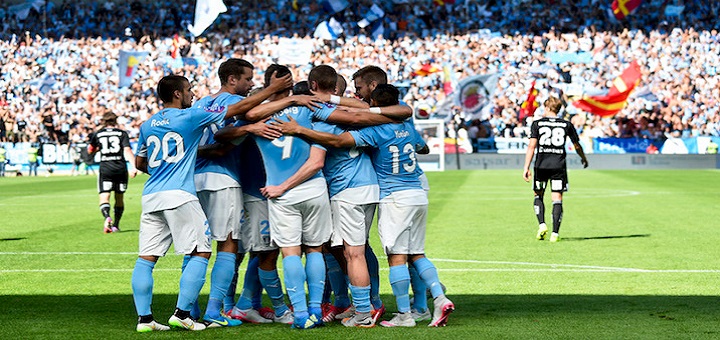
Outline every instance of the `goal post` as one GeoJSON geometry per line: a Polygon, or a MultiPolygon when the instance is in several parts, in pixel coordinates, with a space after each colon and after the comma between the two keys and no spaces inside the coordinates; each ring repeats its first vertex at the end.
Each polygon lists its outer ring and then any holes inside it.
{"type": "Polygon", "coordinates": [[[414,124],[416,129],[425,141],[430,150],[429,154],[417,154],[417,161],[423,171],[445,171],[445,149],[444,145],[445,135],[445,121],[441,119],[415,119],[414,124]]]}

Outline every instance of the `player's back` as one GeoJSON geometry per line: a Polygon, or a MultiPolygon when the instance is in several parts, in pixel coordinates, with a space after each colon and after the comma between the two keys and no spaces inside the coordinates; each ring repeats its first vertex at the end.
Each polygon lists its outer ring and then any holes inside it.
{"type": "Polygon", "coordinates": [[[182,191],[196,197],[195,185],[193,177],[198,145],[202,136],[203,129],[210,124],[222,122],[226,112],[208,112],[202,109],[192,108],[185,109],[167,108],[155,114],[141,126],[137,154],[147,158],[147,166],[150,177],[146,183],[143,192],[143,204],[147,201],[145,197],[169,191],[182,191]]]}
{"type": "Polygon", "coordinates": [[[124,157],[124,148],[130,146],[128,133],[120,129],[112,127],[104,127],[96,132],[91,139],[91,145],[99,149],[100,157],[100,170],[104,172],[116,172],[126,169],[126,161],[124,157]]]}
{"type": "Polygon", "coordinates": [[[557,169],[566,167],[566,153],[565,146],[567,138],[570,138],[573,143],[577,143],[579,139],[576,131],[573,125],[568,121],[560,118],[550,117],[544,117],[533,122],[531,129],[530,138],[537,138],[537,154],[535,162],[535,167],[545,169],[557,169]]]}
{"type": "MultiPolygon", "coordinates": [[[[274,186],[282,184],[286,180],[298,171],[303,164],[309,159],[311,144],[301,138],[292,136],[282,136],[272,140],[260,137],[254,137],[261,152],[264,166],[266,171],[266,184],[274,186]]],[[[305,107],[291,106],[273,115],[272,119],[277,120],[283,120],[287,121],[288,117],[292,117],[298,124],[307,128],[312,128],[312,120],[314,116],[313,112],[305,107]]],[[[323,177],[320,170],[319,172],[307,180],[323,177]]]]}
{"type": "MultiPolygon", "coordinates": [[[[217,190],[229,187],[238,186],[239,182],[239,151],[235,148],[223,157],[209,158],[198,156],[196,161],[195,170],[195,178],[197,190],[217,190]]],[[[209,112],[222,112],[230,105],[234,104],[244,99],[244,97],[224,92],[215,97],[209,96],[205,97],[197,101],[192,107],[201,108],[209,112]]],[[[205,128],[198,146],[210,145],[215,143],[214,134],[220,129],[225,126],[228,122],[224,122],[219,124],[211,124],[205,128]]]]}
{"type": "Polygon", "coordinates": [[[405,122],[401,123],[390,123],[365,128],[351,132],[358,146],[368,145],[377,148],[371,154],[371,159],[376,172],[380,189],[380,195],[381,199],[395,192],[414,189],[422,189],[418,174],[415,147],[416,140],[412,122],[405,122]]]}
{"type": "MultiPolygon", "coordinates": [[[[343,191],[350,188],[359,188],[369,186],[376,186],[375,190],[377,190],[378,181],[377,176],[366,148],[361,148],[354,147],[350,148],[328,148],[326,155],[325,164],[323,168],[323,173],[328,182],[329,194],[331,198],[343,191]]],[[[330,133],[338,135],[345,132],[346,130],[334,124],[318,121],[313,124],[313,129],[318,131],[330,133]]],[[[377,191],[375,191],[374,197],[366,198],[372,201],[377,202],[377,191]]]]}

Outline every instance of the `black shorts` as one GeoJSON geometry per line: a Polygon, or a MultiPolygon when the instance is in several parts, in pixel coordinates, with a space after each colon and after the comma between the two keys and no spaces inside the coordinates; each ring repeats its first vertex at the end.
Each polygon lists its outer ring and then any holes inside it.
{"type": "Polygon", "coordinates": [[[564,192],[568,191],[568,177],[566,168],[556,169],[544,169],[534,168],[533,191],[545,191],[548,181],[550,182],[550,187],[552,192],[564,192]]]}
{"type": "Polygon", "coordinates": [[[113,191],[117,193],[123,193],[126,191],[128,182],[128,172],[126,171],[117,173],[113,172],[107,173],[100,171],[98,178],[98,192],[100,193],[109,192],[113,191]]]}

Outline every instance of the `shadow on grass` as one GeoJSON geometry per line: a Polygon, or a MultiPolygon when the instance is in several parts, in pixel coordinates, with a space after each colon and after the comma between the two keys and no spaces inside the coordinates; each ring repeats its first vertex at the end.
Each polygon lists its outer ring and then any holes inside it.
{"type": "Polygon", "coordinates": [[[562,241],[575,241],[594,240],[613,239],[636,238],[640,238],[649,237],[652,235],[650,234],[633,234],[631,235],[626,235],[604,236],[582,237],[564,237],[563,236],[562,241]]]}
{"type": "Polygon", "coordinates": [[[15,241],[24,240],[27,238],[23,237],[19,237],[15,238],[4,238],[0,239],[0,241],[15,241]]]}
{"type": "MultiPolygon", "coordinates": [[[[311,331],[298,331],[281,324],[259,325],[244,325],[236,329],[211,330],[201,334],[193,334],[193,338],[235,338],[239,335],[260,339],[284,337],[316,339],[347,337],[354,339],[363,338],[402,338],[411,339],[464,338],[655,338],[720,338],[718,298],[714,296],[631,296],[609,295],[447,295],[456,303],[456,312],[452,314],[446,328],[434,330],[425,328],[426,320],[414,328],[398,330],[379,327],[369,330],[348,329],[336,324],[311,331]]],[[[57,296],[29,295],[0,296],[0,317],[5,321],[0,333],[1,338],[106,338],[111,339],[135,337],[134,327],[136,319],[132,296],[128,295],[79,295],[57,296]]],[[[174,310],[176,295],[162,294],[154,296],[153,305],[155,318],[164,323],[174,310]]],[[[383,319],[389,319],[396,309],[393,297],[385,294],[384,299],[388,312],[383,319]]],[[[163,333],[163,337],[180,338],[189,334],[180,332],[163,333]]],[[[208,297],[203,295],[200,300],[202,308],[208,297]]]]}

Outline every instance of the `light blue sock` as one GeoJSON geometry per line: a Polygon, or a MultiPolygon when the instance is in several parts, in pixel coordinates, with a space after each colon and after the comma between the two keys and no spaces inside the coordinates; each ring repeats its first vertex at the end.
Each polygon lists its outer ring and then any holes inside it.
{"type": "Polygon", "coordinates": [[[227,311],[231,310],[235,305],[235,297],[238,279],[238,270],[241,263],[242,257],[236,255],[236,259],[235,261],[234,268],[233,277],[224,300],[223,299],[224,310],[227,311]]]}
{"type": "Polygon", "coordinates": [[[347,277],[342,271],[338,262],[332,254],[326,253],[324,255],[325,262],[327,266],[327,280],[329,283],[335,297],[334,303],[334,307],[347,308],[350,304],[348,293],[348,282],[346,281],[347,277]]]}
{"type": "Polygon", "coordinates": [[[379,288],[380,284],[379,269],[379,263],[376,256],[371,247],[368,244],[365,249],[365,255],[369,273],[370,278],[371,288],[370,295],[373,308],[378,309],[382,306],[382,301],[380,297],[379,288]]]}
{"type": "Polygon", "coordinates": [[[306,253],[306,264],[305,268],[308,287],[308,308],[320,308],[325,284],[325,279],[326,269],[323,255],[320,252],[306,253]]]}
{"type": "Polygon", "coordinates": [[[241,294],[236,303],[235,307],[242,310],[247,310],[253,308],[252,300],[255,293],[259,284],[258,273],[259,257],[253,257],[248,263],[244,278],[243,288],[241,294]]]}
{"type": "Polygon", "coordinates": [[[284,274],[284,281],[287,293],[294,310],[296,319],[301,312],[307,313],[307,302],[305,294],[305,289],[306,275],[300,256],[285,256],[282,261],[284,274]]]}
{"type": "Polygon", "coordinates": [[[216,258],[211,274],[211,288],[209,294],[209,298],[206,310],[206,314],[214,318],[220,317],[221,309],[223,306],[223,301],[228,291],[234,272],[236,254],[229,252],[218,252],[216,258]]]}
{"type": "Polygon", "coordinates": [[[419,275],[425,283],[430,289],[433,298],[437,297],[444,294],[441,286],[436,268],[427,258],[424,257],[420,259],[413,262],[413,266],[414,265],[419,275]]]}
{"type": "Polygon", "coordinates": [[[275,311],[275,315],[279,317],[279,316],[283,315],[288,308],[285,302],[281,284],[277,270],[267,271],[260,269],[258,271],[261,284],[267,292],[275,311]]]}
{"type": "Polygon", "coordinates": [[[362,313],[367,313],[371,312],[370,295],[370,286],[361,287],[357,287],[350,284],[350,289],[353,299],[353,303],[355,307],[357,312],[362,313]]]}
{"type": "Polygon", "coordinates": [[[131,282],[133,293],[133,298],[138,316],[152,315],[151,308],[153,293],[152,294],[154,281],[152,273],[155,263],[138,257],[132,275],[131,282]]]}
{"type": "Polygon", "coordinates": [[[205,277],[209,260],[199,256],[192,256],[182,273],[180,280],[180,284],[177,304],[176,307],[182,310],[190,311],[193,303],[197,301],[200,292],[205,282],[205,277]]]}
{"type": "MultiPolygon", "coordinates": [[[[200,313],[201,313],[198,300],[196,299],[193,303],[190,311],[191,317],[195,319],[199,319],[200,317],[200,313]]],[[[192,256],[190,255],[184,255],[183,260],[182,267],[181,265],[181,270],[183,273],[185,269],[192,256]]]]}
{"type": "Polygon", "coordinates": [[[402,265],[393,266],[389,268],[389,279],[393,293],[396,299],[398,310],[401,313],[405,313],[410,312],[409,294],[410,276],[407,266],[404,264],[402,265]]]}
{"type": "Polygon", "coordinates": [[[412,308],[420,312],[424,312],[428,308],[427,303],[427,299],[426,292],[427,288],[424,282],[420,277],[416,269],[413,265],[409,265],[408,267],[410,275],[410,280],[414,299],[412,308]]]}

